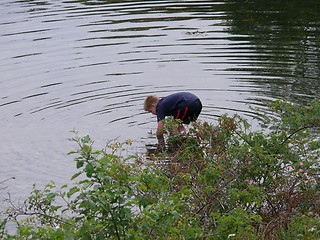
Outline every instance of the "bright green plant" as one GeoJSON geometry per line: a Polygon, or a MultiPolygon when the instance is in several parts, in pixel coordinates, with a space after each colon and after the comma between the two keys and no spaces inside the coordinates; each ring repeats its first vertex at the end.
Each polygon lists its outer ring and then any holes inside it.
{"type": "Polygon", "coordinates": [[[76,182],[71,186],[57,187],[52,181],[42,190],[34,189],[23,206],[10,208],[0,224],[0,236],[5,239],[192,239],[320,239],[320,198],[319,151],[320,103],[317,99],[306,106],[299,106],[283,101],[276,101],[272,106],[273,115],[259,116],[261,127],[258,131],[252,131],[247,121],[237,116],[221,116],[216,124],[205,122],[197,122],[192,125],[187,133],[176,135],[168,134],[181,123],[170,119],[166,122],[168,150],[148,157],[127,156],[124,151],[132,142],[120,143],[111,143],[103,150],[94,150],[93,143],[89,136],[81,137],[75,136],[72,140],[78,144],[78,150],[73,152],[78,172],[70,178],[76,182]],[[5,229],[8,219],[14,219],[17,224],[17,232],[10,236],[5,229]]]}

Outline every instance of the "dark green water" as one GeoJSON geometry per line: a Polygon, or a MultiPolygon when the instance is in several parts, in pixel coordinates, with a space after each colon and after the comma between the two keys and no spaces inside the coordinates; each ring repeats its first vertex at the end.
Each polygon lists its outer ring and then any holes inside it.
{"type": "Polygon", "coordinates": [[[14,196],[20,197],[30,190],[32,183],[47,183],[50,179],[63,183],[75,169],[72,158],[65,155],[75,147],[65,139],[73,136],[69,131],[75,128],[82,135],[90,134],[99,147],[111,139],[117,138],[121,141],[130,138],[135,142],[132,151],[144,154],[147,145],[155,143],[154,132],[156,121],[153,115],[143,112],[143,99],[152,93],[162,96],[178,91],[192,91],[200,97],[204,106],[200,120],[214,121],[223,113],[238,114],[251,118],[254,114],[246,104],[261,108],[265,112],[265,107],[271,100],[283,98],[302,104],[319,97],[320,88],[319,71],[320,4],[319,0],[251,1],[108,1],[19,0],[1,0],[0,5],[0,46],[1,50],[0,107],[1,141],[0,148],[1,178],[17,177],[15,181],[10,181],[9,187],[14,196]]]}

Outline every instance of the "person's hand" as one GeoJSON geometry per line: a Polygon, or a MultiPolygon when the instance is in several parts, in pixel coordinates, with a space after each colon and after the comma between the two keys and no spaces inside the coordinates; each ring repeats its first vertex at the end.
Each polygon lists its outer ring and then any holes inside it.
{"type": "Polygon", "coordinates": [[[163,144],[158,144],[157,147],[157,151],[160,152],[164,151],[165,149],[165,145],[163,144]]]}
{"type": "Polygon", "coordinates": [[[163,151],[165,148],[165,144],[164,139],[158,139],[157,150],[159,152],[163,151]]]}

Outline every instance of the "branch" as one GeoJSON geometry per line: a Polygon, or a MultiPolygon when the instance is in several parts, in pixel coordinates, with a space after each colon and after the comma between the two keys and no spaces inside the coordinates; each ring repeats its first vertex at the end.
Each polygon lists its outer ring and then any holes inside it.
{"type": "MultiPolygon", "coordinates": [[[[25,210],[23,206],[19,207],[15,206],[11,200],[11,196],[10,193],[8,193],[9,197],[9,202],[11,206],[11,213],[7,216],[10,218],[12,218],[16,220],[18,216],[23,215],[27,216],[31,216],[35,215],[47,217],[53,219],[57,221],[71,226],[76,226],[60,218],[52,216],[42,213],[35,212],[31,213],[29,213],[25,210]]],[[[19,225],[18,221],[17,224],[19,225]]]]}
{"type": "MultiPolygon", "coordinates": [[[[11,178],[6,179],[0,182],[0,185],[5,183],[6,182],[10,180],[15,179],[15,177],[11,177],[11,178]]],[[[0,190],[2,190],[8,187],[2,187],[4,188],[0,188],[0,190]]]]}
{"type": "Polygon", "coordinates": [[[298,129],[293,132],[287,137],[286,138],[280,145],[280,146],[276,151],[275,153],[278,153],[280,149],[280,147],[284,145],[292,136],[301,131],[306,129],[316,127],[316,125],[310,125],[308,126],[304,126],[298,129]]]}
{"type": "Polygon", "coordinates": [[[29,213],[25,211],[17,210],[15,212],[14,211],[15,217],[21,215],[31,216],[35,215],[47,217],[55,220],[62,223],[67,224],[71,226],[76,226],[72,224],[60,218],[59,218],[52,216],[42,213],[35,212],[29,213]]]}
{"type": "Polygon", "coordinates": [[[243,136],[237,131],[235,130],[233,131],[243,140],[252,148],[253,148],[252,144],[243,136]]]}

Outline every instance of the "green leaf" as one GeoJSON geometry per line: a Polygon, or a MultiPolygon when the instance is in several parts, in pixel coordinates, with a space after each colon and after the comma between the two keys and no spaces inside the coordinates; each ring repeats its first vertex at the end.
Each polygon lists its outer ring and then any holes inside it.
{"type": "Polygon", "coordinates": [[[74,194],[79,191],[79,188],[77,187],[72,187],[67,194],[68,199],[69,198],[74,194]]]}
{"type": "Polygon", "coordinates": [[[80,140],[84,143],[87,143],[91,141],[90,137],[88,136],[90,135],[88,135],[84,137],[80,140]]]}
{"type": "Polygon", "coordinates": [[[80,176],[82,172],[79,172],[75,174],[71,177],[71,180],[73,180],[79,176],[79,174],[80,176]]]}
{"type": "Polygon", "coordinates": [[[131,218],[131,210],[128,208],[121,208],[120,210],[120,214],[121,218],[131,218]]]}
{"type": "Polygon", "coordinates": [[[76,164],[77,169],[81,168],[84,164],[84,161],[82,160],[78,160],[77,159],[76,164]]]}
{"type": "Polygon", "coordinates": [[[86,208],[91,210],[96,211],[98,208],[95,203],[91,200],[87,200],[85,201],[81,204],[81,205],[86,208]]]}
{"type": "Polygon", "coordinates": [[[93,171],[94,173],[94,168],[92,164],[90,163],[88,163],[85,168],[86,173],[87,177],[90,177],[88,178],[92,177],[93,171]]]}
{"type": "Polygon", "coordinates": [[[47,195],[47,199],[51,201],[54,200],[57,195],[56,193],[50,193],[47,195]]]}

